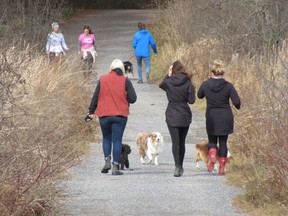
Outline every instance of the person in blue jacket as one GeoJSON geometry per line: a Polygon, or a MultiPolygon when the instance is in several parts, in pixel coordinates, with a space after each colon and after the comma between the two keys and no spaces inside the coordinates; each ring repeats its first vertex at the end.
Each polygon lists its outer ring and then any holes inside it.
{"type": "Polygon", "coordinates": [[[139,31],[136,32],[133,40],[132,45],[135,51],[135,55],[137,60],[137,65],[138,79],[139,79],[137,83],[143,83],[142,72],[142,59],[143,59],[145,66],[147,83],[149,81],[150,69],[150,45],[154,53],[158,53],[157,52],[156,44],[153,37],[149,31],[146,28],[145,24],[139,21],[138,26],[139,31]]]}

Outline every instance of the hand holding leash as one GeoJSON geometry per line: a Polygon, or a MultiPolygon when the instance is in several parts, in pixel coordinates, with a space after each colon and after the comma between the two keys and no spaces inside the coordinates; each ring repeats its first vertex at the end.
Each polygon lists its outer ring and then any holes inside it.
{"type": "Polygon", "coordinates": [[[88,115],[84,118],[85,122],[89,122],[93,120],[95,117],[96,119],[96,115],[94,114],[90,114],[92,115],[86,114],[88,115]]]}

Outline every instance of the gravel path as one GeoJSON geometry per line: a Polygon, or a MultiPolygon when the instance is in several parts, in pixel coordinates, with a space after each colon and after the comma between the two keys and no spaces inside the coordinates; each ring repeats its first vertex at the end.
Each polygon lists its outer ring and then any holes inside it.
{"type": "MultiPolygon", "coordinates": [[[[129,156],[130,163],[132,170],[125,170],[123,176],[114,176],[100,173],[103,163],[101,144],[92,144],[91,156],[71,170],[71,178],[60,185],[69,197],[61,209],[62,215],[96,216],[147,215],[194,215],[198,216],[203,215],[239,215],[232,206],[232,198],[241,191],[224,183],[226,177],[220,177],[214,173],[207,173],[203,163],[200,164],[200,170],[195,169],[195,144],[205,140],[205,123],[203,113],[193,109],[193,121],[187,139],[187,148],[184,166],[184,176],[180,178],[173,177],[174,167],[171,148],[171,142],[165,120],[164,114],[167,103],[166,94],[155,85],[137,84],[133,79],[133,84],[137,92],[138,98],[137,102],[131,106],[131,112],[125,132],[123,142],[131,146],[132,152],[129,156]],[[159,158],[160,166],[148,165],[141,165],[136,148],[135,140],[137,133],[142,131],[157,131],[163,133],[165,144],[164,149],[159,158]]],[[[82,24],[90,24],[94,30],[98,40],[97,44],[99,55],[97,62],[97,70],[100,74],[106,73],[112,60],[117,57],[123,60],[127,60],[132,56],[131,41],[138,21],[151,22],[155,17],[158,11],[138,10],[109,10],[105,11],[85,11],[74,18],[70,23],[65,26],[65,34],[68,42],[77,40],[78,34],[74,34],[77,27],[81,32],[82,24]]],[[[135,59],[131,59],[134,64],[135,59]]]]}

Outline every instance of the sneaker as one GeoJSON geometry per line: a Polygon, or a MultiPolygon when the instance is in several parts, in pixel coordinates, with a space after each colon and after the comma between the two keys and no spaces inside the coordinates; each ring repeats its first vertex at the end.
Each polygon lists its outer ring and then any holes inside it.
{"type": "Polygon", "coordinates": [[[143,84],[143,81],[142,80],[138,80],[137,83],[139,84],[143,84]]]}

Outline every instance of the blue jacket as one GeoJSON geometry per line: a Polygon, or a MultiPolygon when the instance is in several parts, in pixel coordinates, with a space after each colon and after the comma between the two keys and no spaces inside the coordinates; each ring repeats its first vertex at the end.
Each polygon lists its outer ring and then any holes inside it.
{"type": "Polygon", "coordinates": [[[139,57],[149,57],[150,55],[150,45],[153,50],[154,53],[158,53],[157,52],[156,44],[151,34],[148,30],[144,29],[143,30],[139,30],[139,31],[135,33],[132,45],[135,50],[135,55],[139,57]]]}

